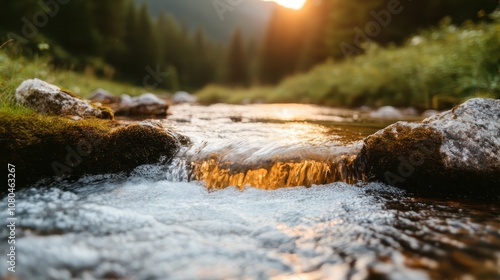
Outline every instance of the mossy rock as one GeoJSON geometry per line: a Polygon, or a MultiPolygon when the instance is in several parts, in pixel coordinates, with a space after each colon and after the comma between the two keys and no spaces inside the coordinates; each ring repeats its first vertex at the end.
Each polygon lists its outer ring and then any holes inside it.
{"type": "Polygon", "coordinates": [[[43,116],[34,113],[19,115],[0,111],[0,154],[2,154],[1,165],[6,167],[8,163],[16,165],[17,189],[25,188],[43,178],[60,177],[75,179],[87,174],[92,175],[113,173],[128,172],[140,165],[157,163],[161,161],[170,159],[177,151],[180,144],[176,135],[158,127],[137,124],[123,125],[115,121],[109,121],[97,119],[74,121],[64,118],[43,116]]]}
{"type": "Polygon", "coordinates": [[[500,100],[476,98],[468,101],[452,109],[418,123],[398,122],[364,139],[364,146],[357,159],[357,164],[372,181],[380,181],[419,193],[438,195],[475,197],[489,199],[500,199],[500,100]]]}
{"type": "Polygon", "coordinates": [[[434,171],[443,169],[443,165],[440,154],[439,149],[442,143],[442,136],[431,128],[423,127],[416,127],[412,128],[401,123],[397,123],[388,129],[383,130],[365,139],[363,148],[357,160],[372,180],[377,180],[382,181],[391,185],[406,188],[426,188],[429,183],[427,179],[435,179],[434,171]]]}
{"type": "Polygon", "coordinates": [[[28,107],[41,114],[57,116],[76,116],[82,118],[94,117],[104,119],[114,119],[114,112],[109,108],[101,105],[101,104],[85,100],[69,90],[63,89],[38,79],[25,80],[16,90],[16,99],[19,105],[28,107]]]}

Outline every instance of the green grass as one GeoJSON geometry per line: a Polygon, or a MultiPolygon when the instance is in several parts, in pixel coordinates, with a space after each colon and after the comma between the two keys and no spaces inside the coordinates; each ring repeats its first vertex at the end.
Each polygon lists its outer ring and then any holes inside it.
{"type": "Polygon", "coordinates": [[[224,103],[235,104],[254,103],[265,102],[269,103],[273,101],[273,99],[269,98],[268,94],[272,92],[273,89],[270,87],[254,87],[250,89],[233,87],[235,88],[230,88],[217,85],[209,85],[199,92],[197,94],[201,102],[205,104],[224,103]]]}
{"type": "Polygon", "coordinates": [[[286,102],[309,103],[333,106],[348,106],[352,107],[364,105],[375,106],[389,105],[398,106],[412,106],[422,109],[432,108],[444,109],[473,97],[500,97],[500,22],[497,17],[496,22],[488,24],[466,24],[460,27],[451,26],[445,21],[441,27],[425,31],[414,37],[401,47],[381,48],[375,45],[368,45],[366,54],[339,63],[327,62],[318,66],[306,74],[295,75],[284,80],[276,87],[255,87],[247,89],[236,89],[213,86],[206,87],[196,94],[202,103],[221,102],[225,103],[260,102],[286,102]]]}
{"type": "MultiPolygon", "coordinates": [[[[67,70],[55,69],[51,66],[49,59],[44,57],[35,57],[35,59],[28,59],[24,57],[15,55],[9,55],[5,49],[11,47],[7,45],[4,50],[0,50],[0,107],[9,107],[13,114],[17,110],[25,111],[29,110],[20,107],[15,104],[15,90],[26,79],[38,78],[63,88],[68,89],[82,97],[88,98],[93,91],[98,88],[103,88],[117,95],[126,94],[133,96],[138,95],[150,90],[128,84],[94,77],[94,76],[67,70]]],[[[161,93],[158,91],[151,91],[154,93],[161,93]]]]}

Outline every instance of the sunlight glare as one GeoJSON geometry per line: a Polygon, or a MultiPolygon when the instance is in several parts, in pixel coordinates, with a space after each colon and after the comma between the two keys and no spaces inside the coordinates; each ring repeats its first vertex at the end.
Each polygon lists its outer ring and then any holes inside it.
{"type": "Polygon", "coordinates": [[[304,5],[307,0],[264,0],[267,1],[272,1],[284,7],[297,10],[301,9],[304,5]]]}

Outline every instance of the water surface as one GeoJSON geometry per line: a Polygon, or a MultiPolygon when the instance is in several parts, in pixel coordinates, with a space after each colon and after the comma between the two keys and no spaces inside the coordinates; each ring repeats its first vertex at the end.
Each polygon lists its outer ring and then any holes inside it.
{"type": "MultiPolygon", "coordinates": [[[[192,144],[182,149],[177,157],[167,165],[144,166],[129,174],[84,177],[76,182],[62,182],[17,192],[17,209],[20,227],[17,233],[17,278],[22,279],[344,279],[500,279],[500,204],[496,202],[446,200],[416,197],[383,184],[358,182],[356,174],[350,174],[349,157],[359,149],[359,141],[386,124],[366,119],[362,112],[301,105],[265,105],[243,106],[216,105],[211,107],[193,106],[177,106],[172,109],[173,116],[164,123],[191,137],[192,144]]],[[[6,264],[0,266],[0,276],[6,277],[6,264]]],[[[8,249],[5,241],[0,246],[2,254],[8,249]]],[[[8,213],[1,211],[0,220],[6,220],[8,213]]],[[[0,232],[4,240],[8,233],[5,227],[0,232]]]]}

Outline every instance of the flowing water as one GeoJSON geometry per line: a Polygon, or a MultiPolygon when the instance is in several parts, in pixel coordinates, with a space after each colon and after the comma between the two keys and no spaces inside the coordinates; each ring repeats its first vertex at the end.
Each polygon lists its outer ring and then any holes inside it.
{"type": "MultiPolygon", "coordinates": [[[[360,147],[360,140],[387,124],[366,119],[363,112],[298,105],[263,105],[241,106],[215,105],[210,107],[192,106],[176,106],[172,108],[172,115],[165,123],[191,139],[191,143],[182,148],[174,159],[166,164],[140,167],[130,174],[90,176],[75,182],[62,182],[17,192],[18,229],[16,245],[17,263],[15,276],[8,275],[5,263],[0,268],[0,276],[10,279],[337,279],[500,279],[500,203],[416,197],[394,188],[378,183],[363,183],[365,176],[353,166],[352,161],[360,147]]],[[[0,249],[5,257],[8,242],[1,242],[0,249]]],[[[0,231],[4,241],[8,233],[4,226],[0,231]]],[[[8,213],[1,211],[0,220],[6,220],[8,213]]]]}

